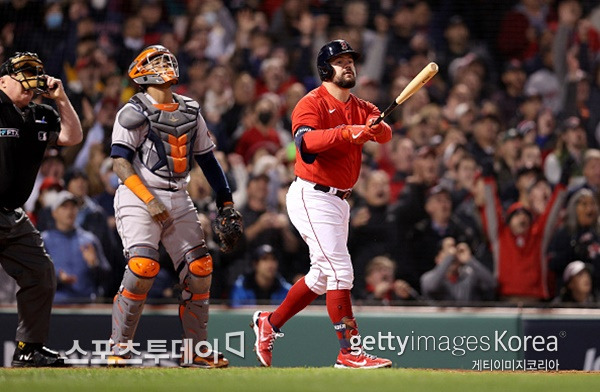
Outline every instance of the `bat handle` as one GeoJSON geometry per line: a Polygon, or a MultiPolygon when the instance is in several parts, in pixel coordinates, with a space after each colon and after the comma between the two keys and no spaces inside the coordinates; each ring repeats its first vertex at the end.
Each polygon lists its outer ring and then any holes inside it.
{"type": "Polygon", "coordinates": [[[375,126],[380,123],[383,119],[383,116],[381,115],[371,124],[370,125],[371,129],[374,125],[375,126]]]}

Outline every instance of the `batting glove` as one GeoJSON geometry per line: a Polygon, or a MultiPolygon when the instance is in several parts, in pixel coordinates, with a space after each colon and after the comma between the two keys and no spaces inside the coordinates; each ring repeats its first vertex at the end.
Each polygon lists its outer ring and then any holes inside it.
{"type": "Polygon", "coordinates": [[[340,127],[341,131],[341,135],[343,139],[353,144],[358,144],[362,145],[371,139],[373,135],[372,131],[363,125],[345,125],[340,127]]]}
{"type": "Polygon", "coordinates": [[[385,129],[383,121],[378,123],[377,125],[371,125],[377,120],[378,116],[376,117],[372,117],[368,118],[366,123],[366,127],[370,128],[372,133],[375,135],[379,135],[380,133],[384,132],[385,129]]]}

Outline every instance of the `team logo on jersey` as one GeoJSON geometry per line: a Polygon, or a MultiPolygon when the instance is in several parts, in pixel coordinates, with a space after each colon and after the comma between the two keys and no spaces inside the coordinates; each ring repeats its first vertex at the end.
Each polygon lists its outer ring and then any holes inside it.
{"type": "Polygon", "coordinates": [[[0,137],[6,137],[19,138],[19,129],[13,128],[0,128],[0,137]]]}
{"type": "Polygon", "coordinates": [[[171,113],[168,119],[170,121],[174,123],[178,122],[179,120],[177,116],[174,115],[176,114],[171,113]]]}
{"type": "Polygon", "coordinates": [[[47,124],[47,120],[46,122],[45,117],[44,115],[41,120],[37,119],[36,118],[35,123],[43,124],[47,124]]]}
{"type": "Polygon", "coordinates": [[[41,141],[47,141],[48,138],[47,133],[46,131],[39,131],[38,134],[38,140],[41,141]]]}

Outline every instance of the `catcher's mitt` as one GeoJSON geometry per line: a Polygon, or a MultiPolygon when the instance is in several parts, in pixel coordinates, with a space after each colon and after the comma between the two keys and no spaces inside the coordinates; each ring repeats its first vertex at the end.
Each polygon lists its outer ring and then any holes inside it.
{"type": "Polygon", "coordinates": [[[213,232],[218,239],[221,251],[225,253],[232,252],[243,233],[242,215],[230,205],[219,209],[218,214],[213,222],[213,232]]]}

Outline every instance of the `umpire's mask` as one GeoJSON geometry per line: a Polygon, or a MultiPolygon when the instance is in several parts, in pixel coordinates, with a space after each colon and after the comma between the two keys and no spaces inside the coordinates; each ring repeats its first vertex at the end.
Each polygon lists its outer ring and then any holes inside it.
{"type": "Polygon", "coordinates": [[[47,77],[45,73],[43,65],[37,54],[29,52],[18,52],[2,64],[0,68],[0,76],[8,75],[13,79],[21,83],[24,89],[29,90],[34,90],[36,94],[42,94],[48,92],[47,77]]]}

